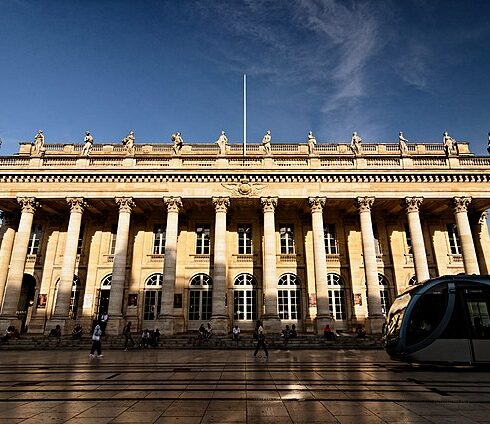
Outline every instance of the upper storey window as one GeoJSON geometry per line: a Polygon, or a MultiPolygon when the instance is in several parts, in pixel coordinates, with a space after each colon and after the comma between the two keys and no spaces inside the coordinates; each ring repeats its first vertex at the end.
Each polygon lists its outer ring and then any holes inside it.
{"type": "Polygon", "coordinates": [[[32,229],[29,241],[27,254],[30,255],[34,255],[38,254],[41,236],[42,234],[42,226],[40,225],[34,225],[32,229]]]}
{"type": "Polygon", "coordinates": [[[375,244],[375,251],[377,256],[381,256],[383,254],[380,241],[379,235],[378,228],[377,224],[373,224],[373,233],[375,244]]]}
{"type": "Polygon", "coordinates": [[[80,255],[82,252],[83,242],[85,229],[84,225],[81,225],[79,235],[77,247],[77,255],[80,255]]]}
{"type": "Polygon", "coordinates": [[[337,241],[336,236],[335,225],[333,224],[326,224],[324,227],[324,236],[326,253],[329,254],[337,254],[338,252],[337,241]]]}
{"type": "Polygon", "coordinates": [[[210,227],[207,223],[203,225],[198,225],[196,228],[196,254],[210,254],[210,227]]]}
{"type": "Polygon", "coordinates": [[[406,244],[408,249],[408,253],[410,254],[414,253],[412,251],[412,243],[411,236],[408,223],[404,225],[406,244]]]}
{"type": "Polygon", "coordinates": [[[117,225],[115,224],[114,223],[111,227],[111,233],[109,249],[109,253],[110,255],[114,255],[115,254],[115,250],[117,233],[117,225]]]}
{"type": "Polygon", "coordinates": [[[154,226],[153,235],[153,254],[164,254],[165,252],[165,248],[166,230],[164,226],[165,225],[159,224],[154,226]]]}
{"type": "Polygon", "coordinates": [[[460,240],[458,233],[456,224],[452,223],[451,224],[447,224],[447,231],[448,235],[451,254],[456,255],[462,254],[460,240]]]}
{"type": "Polygon", "coordinates": [[[281,254],[293,254],[295,253],[294,230],[294,226],[291,224],[284,224],[280,226],[280,238],[281,254]]]}
{"type": "Polygon", "coordinates": [[[238,254],[252,254],[252,224],[239,224],[237,232],[238,232],[238,254]]]}

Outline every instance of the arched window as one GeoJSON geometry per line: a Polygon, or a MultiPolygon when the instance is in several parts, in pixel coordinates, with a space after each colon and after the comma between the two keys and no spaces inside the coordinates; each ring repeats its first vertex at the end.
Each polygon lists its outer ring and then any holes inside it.
{"type": "Polygon", "coordinates": [[[144,313],[143,320],[153,320],[157,319],[160,314],[161,308],[162,290],[163,278],[163,274],[157,273],[149,276],[145,282],[144,301],[144,313]]]}
{"type": "Polygon", "coordinates": [[[253,275],[245,273],[237,276],[234,281],[234,320],[255,320],[257,316],[256,297],[256,281],[253,275]]]}
{"type": "Polygon", "coordinates": [[[378,279],[380,287],[380,291],[381,305],[383,315],[387,314],[391,305],[390,297],[389,292],[388,286],[389,286],[387,278],[381,274],[378,273],[378,279]]]}
{"type": "Polygon", "coordinates": [[[346,320],[345,303],[345,297],[344,284],[343,280],[339,274],[333,273],[329,273],[327,276],[328,293],[329,305],[329,309],[334,319],[339,320],[346,320]]]}
{"type": "Polygon", "coordinates": [[[101,284],[101,290],[109,290],[111,289],[112,275],[113,274],[110,274],[108,275],[102,279],[101,284]]]}
{"type": "Polygon", "coordinates": [[[69,316],[72,320],[77,318],[78,306],[80,297],[81,283],[79,278],[75,275],[74,276],[71,292],[70,301],[69,312],[69,316]]]}
{"type": "Polygon", "coordinates": [[[210,276],[203,273],[195,275],[190,281],[189,300],[189,320],[208,320],[211,318],[212,310],[212,280],[210,276]]]}
{"type": "Polygon", "coordinates": [[[409,279],[408,284],[410,286],[417,284],[417,279],[415,275],[413,276],[409,279]]]}
{"type": "Polygon", "coordinates": [[[281,276],[278,281],[278,313],[280,319],[289,320],[296,320],[301,318],[300,294],[299,281],[295,274],[288,273],[281,276]]]}

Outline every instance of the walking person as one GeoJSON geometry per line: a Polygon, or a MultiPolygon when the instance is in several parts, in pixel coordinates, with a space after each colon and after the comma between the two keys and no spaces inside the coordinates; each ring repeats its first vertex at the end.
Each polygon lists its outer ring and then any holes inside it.
{"type": "Polygon", "coordinates": [[[108,319],[109,319],[109,316],[106,310],[101,316],[100,321],[100,325],[102,333],[102,335],[105,335],[106,328],[108,319]]]}
{"type": "Polygon", "coordinates": [[[95,357],[99,358],[103,357],[102,352],[101,345],[101,341],[102,331],[100,325],[96,325],[92,336],[92,346],[91,351],[89,355],[90,359],[95,357]],[[97,350],[97,355],[94,355],[95,350],[96,352],[97,350]]]}
{"type": "Polygon", "coordinates": [[[135,343],[132,337],[131,332],[131,325],[132,325],[131,321],[128,321],[123,330],[123,335],[125,336],[125,340],[124,349],[126,352],[128,349],[128,341],[131,341],[131,347],[134,347],[135,343]]]}
{"type": "Polygon", "coordinates": [[[261,321],[257,321],[255,332],[257,336],[257,343],[254,355],[255,356],[257,355],[259,348],[263,348],[265,352],[266,357],[268,358],[268,352],[267,347],[265,341],[265,336],[264,329],[262,325],[261,321]]]}

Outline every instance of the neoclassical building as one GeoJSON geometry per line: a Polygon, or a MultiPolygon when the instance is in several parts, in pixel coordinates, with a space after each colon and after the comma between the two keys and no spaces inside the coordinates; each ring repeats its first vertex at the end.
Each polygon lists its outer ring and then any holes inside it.
{"type": "Polygon", "coordinates": [[[67,144],[21,143],[18,155],[0,157],[0,208],[3,212],[0,252],[1,331],[11,323],[33,333],[44,333],[59,324],[67,334],[77,321],[87,329],[106,310],[109,315],[108,333],[120,333],[125,322],[132,321],[134,329],[159,328],[165,335],[196,330],[201,323],[211,322],[217,333],[225,333],[237,322],[243,330],[252,330],[255,319],[262,319],[269,332],[294,323],[300,332],[315,333],[328,323],[339,329],[352,329],[360,323],[373,333],[380,332],[384,315],[395,296],[410,285],[438,275],[465,273],[490,273],[490,241],[485,211],[490,207],[490,158],[474,156],[466,142],[458,143],[458,152],[445,151],[441,143],[389,143],[352,146],[340,143],[258,145],[248,145],[245,154],[242,145],[188,144],[133,144],[134,139],[122,144],[67,144]]]}

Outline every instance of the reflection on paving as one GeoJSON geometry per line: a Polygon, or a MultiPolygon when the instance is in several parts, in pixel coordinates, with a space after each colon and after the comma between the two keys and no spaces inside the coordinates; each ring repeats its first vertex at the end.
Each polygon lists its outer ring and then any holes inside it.
{"type": "Polygon", "coordinates": [[[88,360],[86,353],[69,351],[41,352],[3,352],[0,368],[0,423],[230,423],[394,423],[450,422],[461,423],[490,422],[490,375],[487,370],[467,367],[447,368],[413,366],[391,362],[382,351],[272,351],[269,360],[263,357],[254,358],[248,351],[177,351],[154,350],[129,352],[107,351],[101,360],[88,360]]]}

